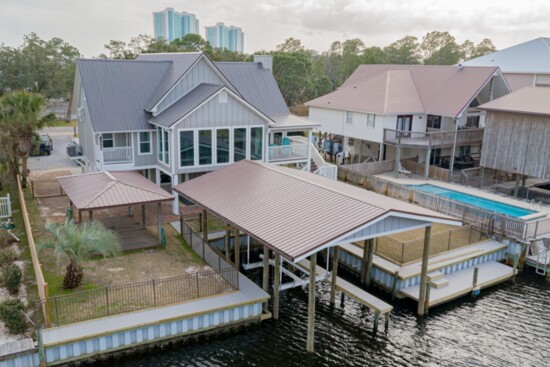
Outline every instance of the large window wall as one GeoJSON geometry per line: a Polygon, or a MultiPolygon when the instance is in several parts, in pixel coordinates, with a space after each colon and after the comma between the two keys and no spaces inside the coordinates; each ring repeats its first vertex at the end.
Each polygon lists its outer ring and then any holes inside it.
{"type": "Polygon", "coordinates": [[[206,129],[186,129],[178,130],[179,148],[179,167],[184,168],[194,166],[207,166],[228,164],[245,159],[258,160],[264,160],[265,142],[265,134],[264,127],[260,126],[255,126],[251,127],[218,128],[206,129]]]}

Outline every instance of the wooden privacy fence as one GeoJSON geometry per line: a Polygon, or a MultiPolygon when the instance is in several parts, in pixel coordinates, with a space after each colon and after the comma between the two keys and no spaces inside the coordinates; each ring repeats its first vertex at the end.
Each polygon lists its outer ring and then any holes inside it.
{"type": "MultiPolygon", "coordinates": [[[[445,181],[449,181],[450,170],[444,168],[433,166],[429,167],[428,177],[436,180],[445,181]]],[[[425,175],[425,171],[426,163],[420,163],[410,160],[405,160],[403,163],[403,167],[407,170],[417,175],[423,176],[425,175]]]]}
{"type": "MultiPolygon", "coordinates": [[[[33,237],[29,218],[26,206],[24,194],[22,189],[20,176],[17,176],[17,182],[20,205],[27,238],[32,261],[33,268],[37,285],[38,292],[40,300],[43,301],[48,298],[48,284],[45,282],[38,256],[35,243],[33,237]]],[[[47,303],[42,303],[42,313],[46,322],[49,322],[49,311],[47,303]]]]}
{"type": "MultiPolygon", "coordinates": [[[[400,265],[403,265],[415,261],[420,260],[422,257],[424,242],[423,238],[405,242],[398,241],[388,236],[377,238],[375,249],[376,254],[400,265]]],[[[467,226],[452,230],[433,234],[430,238],[430,251],[429,256],[432,257],[444,252],[452,250],[472,244],[481,241],[484,237],[480,228],[473,226],[467,226]]]]}
{"type": "Polygon", "coordinates": [[[36,308],[46,306],[50,311],[50,323],[46,323],[46,327],[64,325],[124,313],[169,305],[235,291],[235,287],[231,285],[238,276],[236,269],[232,268],[219,271],[209,271],[122,285],[118,285],[49,298],[36,302],[36,308]],[[231,283],[225,279],[233,279],[231,283]]]}
{"type": "Polygon", "coordinates": [[[33,198],[38,198],[60,196],[65,195],[59,183],[56,178],[32,178],[28,182],[30,186],[33,198]]]}

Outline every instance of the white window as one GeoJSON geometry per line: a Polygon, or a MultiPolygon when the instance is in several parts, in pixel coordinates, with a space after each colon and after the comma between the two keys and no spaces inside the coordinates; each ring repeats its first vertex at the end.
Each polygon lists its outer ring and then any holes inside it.
{"type": "Polygon", "coordinates": [[[114,146],[114,141],[113,134],[111,133],[104,133],[103,136],[103,148],[113,148],[114,146]]]}
{"type": "Polygon", "coordinates": [[[150,154],[152,153],[151,142],[151,133],[149,132],[139,132],[139,154],[141,155],[150,154]]]}
{"type": "Polygon", "coordinates": [[[375,128],[375,115],[370,113],[368,114],[367,115],[367,127],[370,128],[375,128]]]}
{"type": "Polygon", "coordinates": [[[169,165],[169,135],[167,130],[159,128],[157,128],[157,133],[158,139],[157,137],[158,145],[158,160],[168,165],[169,165]]]}
{"type": "Polygon", "coordinates": [[[353,121],[353,112],[347,111],[346,114],[346,122],[347,124],[351,124],[353,121]]]}

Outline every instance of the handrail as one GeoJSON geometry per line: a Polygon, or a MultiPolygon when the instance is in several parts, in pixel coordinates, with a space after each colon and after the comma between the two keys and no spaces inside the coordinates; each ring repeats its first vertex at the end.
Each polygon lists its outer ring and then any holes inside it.
{"type": "MultiPolygon", "coordinates": [[[[385,143],[391,143],[400,145],[433,146],[452,145],[454,142],[455,130],[431,131],[409,131],[385,128],[383,139],[385,143]]],[[[456,130],[457,140],[458,145],[470,142],[482,141],[484,128],[466,128],[464,129],[456,130]]]]}
{"type": "Polygon", "coordinates": [[[123,147],[103,148],[103,161],[105,164],[114,163],[123,163],[132,162],[133,158],[132,153],[132,146],[127,146],[123,147]]]}
{"type": "Polygon", "coordinates": [[[317,150],[313,144],[314,143],[310,143],[311,155],[311,160],[317,165],[317,169],[314,173],[319,175],[325,177],[335,180],[337,180],[337,175],[338,167],[335,165],[326,162],[321,155],[317,150]]]}

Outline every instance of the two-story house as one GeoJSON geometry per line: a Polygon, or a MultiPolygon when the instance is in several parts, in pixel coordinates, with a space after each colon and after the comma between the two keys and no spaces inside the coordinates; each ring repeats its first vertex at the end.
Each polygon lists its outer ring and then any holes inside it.
{"type": "MultiPolygon", "coordinates": [[[[138,170],[153,181],[169,190],[173,186],[209,171],[244,159],[257,160],[279,164],[291,164],[305,170],[312,170],[311,130],[319,124],[290,114],[271,71],[272,61],[270,56],[257,56],[254,62],[231,62],[213,63],[202,53],[174,53],[170,54],[143,54],[132,60],[77,60],[73,101],[77,101],[78,126],[84,171],[111,170],[138,170]]],[[[313,165],[320,174],[325,163],[318,161],[313,165]]],[[[173,211],[179,211],[176,199],[173,211]]]]}
{"type": "Polygon", "coordinates": [[[321,124],[320,130],[331,135],[335,139],[340,139],[345,150],[352,146],[356,163],[368,160],[390,160],[417,156],[422,161],[437,165],[441,164],[442,158],[451,156],[455,148],[455,156],[467,155],[479,153],[483,135],[484,113],[476,106],[509,93],[509,88],[498,67],[429,66],[425,65],[362,65],[335,91],[308,102],[310,119],[321,124]]]}

